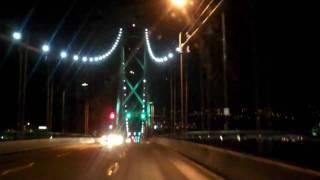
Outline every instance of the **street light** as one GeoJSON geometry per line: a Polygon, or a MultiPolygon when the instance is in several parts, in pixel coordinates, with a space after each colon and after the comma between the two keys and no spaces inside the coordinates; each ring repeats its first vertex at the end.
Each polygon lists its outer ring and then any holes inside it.
{"type": "Polygon", "coordinates": [[[22,36],[20,32],[13,32],[12,35],[13,39],[16,40],[21,40],[22,36]]]}
{"type": "MultiPolygon", "coordinates": [[[[203,20],[199,17],[194,24],[198,25],[189,36],[188,32],[185,41],[182,40],[183,36],[183,32],[179,32],[179,45],[176,49],[176,50],[179,54],[180,68],[180,87],[181,91],[180,95],[181,107],[180,113],[181,111],[181,120],[183,123],[185,129],[187,122],[187,117],[184,117],[184,71],[183,66],[184,68],[183,59],[183,54],[186,50],[187,53],[188,51],[189,50],[184,47],[187,45],[191,38],[193,38],[199,31],[199,30],[207,21],[213,14],[220,7],[224,0],[220,0],[220,2],[212,9],[209,8],[213,1],[210,2],[205,8],[202,12],[200,16],[201,16],[207,12],[209,14],[205,16],[203,20]]],[[[223,56],[224,62],[226,62],[226,46],[225,39],[224,18],[224,13],[222,16],[222,23],[223,29],[222,27],[223,35],[223,56]]],[[[173,5],[182,9],[187,4],[187,0],[171,0],[171,1],[173,5]]],[[[226,93],[225,94],[225,104],[227,104],[226,93]]],[[[223,72],[226,72],[225,68],[223,72]]],[[[226,88],[226,83],[225,85],[225,90],[226,88]]],[[[225,63],[224,64],[224,69],[225,67],[225,63]]],[[[187,113],[187,109],[186,107],[186,111],[187,113]]],[[[226,80],[223,81],[226,82],[226,80]]]]}
{"type": "Polygon", "coordinates": [[[62,51],[60,54],[61,59],[65,59],[67,56],[67,52],[66,51],[62,51]]]}
{"type": "Polygon", "coordinates": [[[171,3],[175,6],[179,8],[182,8],[186,6],[187,2],[187,0],[171,0],[171,3]]]}
{"type": "Polygon", "coordinates": [[[78,55],[74,55],[73,57],[74,61],[78,61],[79,60],[79,56],[78,55]]]}
{"type": "Polygon", "coordinates": [[[85,62],[87,62],[87,57],[82,57],[82,61],[85,62]]]}
{"type": "Polygon", "coordinates": [[[44,44],[42,47],[42,51],[45,53],[49,52],[50,50],[50,48],[48,44],[44,44]]]}
{"type": "Polygon", "coordinates": [[[88,85],[88,83],[82,83],[81,86],[83,87],[87,87],[88,85]]]}

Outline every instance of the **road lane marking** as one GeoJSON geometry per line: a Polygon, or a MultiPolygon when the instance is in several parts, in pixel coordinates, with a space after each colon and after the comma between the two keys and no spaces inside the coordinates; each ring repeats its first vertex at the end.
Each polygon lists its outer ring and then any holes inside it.
{"type": "Polygon", "coordinates": [[[65,153],[64,153],[56,155],[56,158],[59,158],[67,155],[71,153],[69,152],[65,153]]]}
{"type": "Polygon", "coordinates": [[[33,167],[35,163],[33,162],[31,163],[30,163],[26,165],[13,168],[6,170],[1,173],[2,176],[4,176],[11,173],[15,173],[29,168],[33,167]]]}
{"type": "Polygon", "coordinates": [[[115,163],[108,168],[107,173],[108,176],[112,176],[112,175],[116,174],[119,168],[120,167],[118,162],[115,163]]]}
{"type": "Polygon", "coordinates": [[[182,173],[189,179],[200,179],[207,180],[207,179],[209,180],[210,179],[204,176],[198,172],[191,166],[181,161],[173,160],[172,161],[173,165],[182,173]]]}
{"type": "Polygon", "coordinates": [[[119,156],[120,158],[121,159],[126,157],[126,152],[124,151],[125,152],[121,152],[119,156]]]}
{"type": "Polygon", "coordinates": [[[88,147],[81,147],[83,148],[79,148],[80,151],[88,149],[88,147]]]}

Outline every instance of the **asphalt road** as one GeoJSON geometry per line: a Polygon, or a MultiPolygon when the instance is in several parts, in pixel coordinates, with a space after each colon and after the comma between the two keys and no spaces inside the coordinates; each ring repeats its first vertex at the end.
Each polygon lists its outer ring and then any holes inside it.
{"type": "Polygon", "coordinates": [[[221,179],[220,177],[207,170],[179,154],[169,149],[158,145],[145,143],[137,145],[136,144],[126,145],[110,149],[110,148],[97,144],[83,144],[37,150],[11,154],[0,156],[0,179],[25,179],[35,180],[38,179],[58,179],[56,180],[88,179],[92,180],[99,179],[114,179],[147,180],[155,180],[172,179],[176,180],[191,179],[199,180],[206,179],[221,179]]]}

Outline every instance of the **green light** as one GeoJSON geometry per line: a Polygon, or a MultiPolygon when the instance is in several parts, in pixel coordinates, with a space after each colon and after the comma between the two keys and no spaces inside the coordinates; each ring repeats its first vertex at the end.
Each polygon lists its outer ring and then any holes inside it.
{"type": "Polygon", "coordinates": [[[126,118],[129,119],[131,118],[131,113],[129,111],[126,115],[126,118]]]}
{"type": "Polygon", "coordinates": [[[146,114],[144,113],[141,114],[141,119],[144,120],[145,120],[146,116],[146,114]]]}

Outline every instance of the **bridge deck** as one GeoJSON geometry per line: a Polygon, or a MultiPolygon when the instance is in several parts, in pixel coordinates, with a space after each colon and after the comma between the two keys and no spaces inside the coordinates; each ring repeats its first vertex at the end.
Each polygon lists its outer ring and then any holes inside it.
{"type": "Polygon", "coordinates": [[[37,150],[0,156],[0,179],[90,179],[137,179],[142,180],[173,179],[177,180],[182,179],[219,179],[219,177],[178,154],[159,145],[149,144],[131,145],[115,148],[111,150],[100,145],[94,144],[84,144],[80,145],[72,145],[61,147],[37,150]]]}

